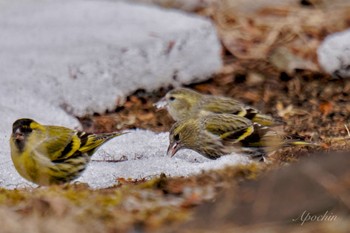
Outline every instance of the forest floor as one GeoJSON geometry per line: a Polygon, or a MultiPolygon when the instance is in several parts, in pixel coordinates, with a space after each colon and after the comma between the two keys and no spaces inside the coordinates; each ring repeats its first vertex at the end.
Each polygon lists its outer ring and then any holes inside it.
{"type": "MultiPolygon", "coordinates": [[[[309,6],[302,6],[286,8],[267,8],[253,14],[241,15],[230,15],[218,6],[199,10],[198,14],[212,18],[217,27],[223,46],[222,54],[224,63],[222,70],[206,81],[186,86],[202,93],[232,97],[257,108],[263,112],[282,119],[285,123],[284,128],[286,134],[303,140],[318,143],[317,147],[293,147],[280,149],[270,156],[269,163],[237,166],[209,172],[190,177],[171,178],[164,175],[150,180],[134,180],[118,179],[118,186],[94,191],[84,184],[72,184],[42,188],[10,190],[0,189],[0,220],[4,232],[20,232],[24,229],[28,232],[150,232],[156,231],[167,232],[215,232],[209,229],[220,229],[220,232],[228,232],[235,227],[236,232],[268,230],[278,232],[287,227],[289,232],[299,232],[301,225],[304,232],[347,232],[349,224],[342,220],[349,219],[350,195],[340,195],[350,188],[349,173],[344,170],[331,177],[344,182],[334,187],[333,197],[343,203],[338,215],[338,221],[316,221],[305,224],[293,224],[290,219],[263,225],[254,222],[244,223],[234,220],[225,222],[212,228],[198,230],[196,223],[207,212],[218,208],[225,209],[225,204],[220,204],[221,197],[231,189],[230,199],[224,198],[232,212],[245,201],[240,200],[239,194],[249,196],[244,190],[246,184],[259,186],[268,175],[279,177],[278,171],[295,165],[295,171],[303,171],[303,157],[316,161],[323,157],[319,152],[349,151],[350,147],[350,80],[334,78],[324,73],[317,65],[316,48],[328,34],[342,30],[350,26],[350,9],[331,9],[317,10],[309,6]],[[276,18],[283,19],[288,18],[288,23],[277,23],[276,18]],[[194,224],[182,225],[190,220],[194,224]]],[[[87,116],[80,119],[85,130],[89,132],[106,132],[118,130],[139,128],[160,132],[168,131],[173,122],[166,111],[157,111],[153,105],[173,86],[149,93],[141,89],[128,97],[126,103],[114,111],[101,115],[87,116]]],[[[329,209],[323,208],[317,213],[337,207],[337,202],[330,201],[329,209]]],[[[294,190],[289,196],[298,196],[301,190],[294,190]]],[[[300,215],[309,209],[300,206],[300,215]]],[[[242,211],[242,218],[252,216],[242,211]]],[[[252,193],[253,197],[259,198],[262,194],[252,193]]],[[[213,221],[220,217],[214,216],[213,221]]],[[[328,159],[325,163],[331,164],[328,159]]]]}

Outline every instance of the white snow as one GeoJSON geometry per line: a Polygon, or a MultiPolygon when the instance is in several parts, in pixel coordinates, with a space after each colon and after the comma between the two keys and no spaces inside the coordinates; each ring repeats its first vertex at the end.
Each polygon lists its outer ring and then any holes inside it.
{"type": "Polygon", "coordinates": [[[20,1],[10,2],[0,9],[0,56],[1,86],[8,85],[8,88],[20,95],[24,89],[34,92],[37,98],[42,98],[54,105],[61,107],[70,113],[80,116],[97,112],[103,113],[107,109],[114,109],[117,102],[122,105],[124,97],[140,88],[147,90],[151,90],[171,84],[176,85],[204,79],[219,69],[221,65],[220,52],[220,45],[214,28],[210,21],[201,17],[190,15],[173,10],[162,10],[153,6],[132,5],[122,2],[83,0],[65,0],[61,1],[39,0],[20,1]]]}
{"type": "Polygon", "coordinates": [[[214,4],[217,0],[128,0],[131,1],[150,4],[155,4],[168,8],[174,8],[183,10],[188,11],[195,11],[214,4]]]}
{"type": "Polygon", "coordinates": [[[327,37],[322,43],[318,49],[317,54],[318,52],[318,60],[320,65],[325,71],[334,76],[337,77],[347,78],[350,77],[350,29],[342,32],[332,34],[327,37]]]}
{"type": "MultiPolygon", "coordinates": [[[[157,134],[150,131],[140,130],[135,130],[112,140],[104,145],[93,155],[92,160],[85,172],[77,181],[87,183],[94,188],[101,188],[108,187],[117,183],[117,178],[131,178],[136,179],[156,177],[163,173],[169,176],[187,176],[201,173],[203,171],[223,168],[227,166],[241,164],[247,164],[251,162],[247,156],[236,154],[227,155],[215,160],[210,160],[191,150],[180,150],[172,159],[166,155],[168,143],[168,133],[163,133],[157,134]]],[[[0,185],[8,188],[29,187],[34,187],[36,186],[26,181],[9,168],[13,164],[9,161],[0,165],[5,174],[6,179],[1,178],[0,185]]]]}
{"type": "MultiPolygon", "coordinates": [[[[133,5],[123,2],[83,0],[64,0],[58,1],[44,0],[0,1],[0,117],[0,186],[8,188],[35,186],[21,178],[15,170],[10,158],[9,139],[12,124],[16,119],[26,117],[32,118],[43,124],[51,124],[79,128],[79,123],[73,115],[83,115],[115,108],[117,101],[120,105],[127,95],[140,88],[150,91],[163,86],[178,85],[204,79],[221,67],[220,45],[213,26],[209,20],[173,10],[166,10],[151,6],[133,5]]],[[[181,151],[172,159],[165,155],[168,144],[168,133],[158,134],[149,131],[137,130],[117,138],[105,145],[94,155],[93,160],[79,181],[86,182],[93,187],[100,188],[115,184],[115,177],[138,178],[151,177],[163,172],[171,176],[185,176],[198,173],[204,170],[220,168],[227,165],[248,162],[247,158],[236,155],[224,157],[214,161],[206,159],[192,151],[181,151]],[[122,158],[127,161],[121,162],[108,162],[105,160],[117,160],[122,158]]]]}
{"type": "Polygon", "coordinates": [[[93,157],[93,161],[82,176],[78,181],[86,182],[91,186],[95,188],[100,188],[105,187],[115,182],[118,177],[138,179],[143,178],[151,178],[164,173],[169,176],[187,176],[200,173],[204,170],[208,170],[222,168],[231,165],[246,164],[251,161],[245,156],[236,154],[224,156],[216,160],[210,160],[191,150],[180,150],[172,159],[166,155],[169,133],[156,134],[150,131],[138,130],[132,131],[128,134],[118,137],[111,142],[102,147],[93,157]],[[121,162],[102,162],[100,161],[118,160],[125,156],[128,160],[121,162]],[[96,174],[100,177],[96,180],[96,174]]]}

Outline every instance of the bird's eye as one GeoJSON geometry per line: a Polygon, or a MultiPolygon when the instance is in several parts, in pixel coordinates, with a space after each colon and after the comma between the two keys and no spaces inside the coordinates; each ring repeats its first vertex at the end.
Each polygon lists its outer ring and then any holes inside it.
{"type": "Polygon", "coordinates": [[[22,133],[31,133],[32,131],[33,130],[29,127],[21,127],[20,130],[22,133]]]}
{"type": "Polygon", "coordinates": [[[174,137],[174,139],[175,141],[179,141],[180,139],[179,134],[175,134],[174,137]]]}
{"type": "Polygon", "coordinates": [[[174,101],[176,98],[172,96],[168,99],[171,101],[174,101]]]}

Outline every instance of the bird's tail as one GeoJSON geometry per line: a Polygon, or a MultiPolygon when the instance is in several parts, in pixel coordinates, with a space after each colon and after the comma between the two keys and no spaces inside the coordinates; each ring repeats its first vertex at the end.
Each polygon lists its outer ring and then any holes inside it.
{"type": "Polygon", "coordinates": [[[268,115],[257,113],[251,120],[263,126],[273,126],[282,125],[285,123],[281,120],[276,118],[274,118],[268,115]]]}
{"type": "Polygon", "coordinates": [[[286,139],[287,140],[283,140],[282,146],[284,147],[291,146],[316,146],[320,145],[318,143],[308,142],[300,140],[286,139]]]}
{"type": "Polygon", "coordinates": [[[248,152],[253,159],[257,158],[258,159],[262,158],[266,155],[279,149],[283,147],[294,146],[315,146],[319,144],[298,140],[290,139],[283,136],[281,132],[270,127],[259,125],[261,124],[254,124],[254,132],[243,140],[241,142],[242,147],[244,152],[248,152]]]}
{"type": "Polygon", "coordinates": [[[129,132],[121,132],[123,133],[117,132],[113,132],[113,133],[93,134],[85,134],[80,136],[81,140],[81,146],[79,150],[80,151],[83,153],[87,153],[90,155],[91,155],[101,146],[105,143],[114,138],[121,135],[128,133],[129,132]]]}

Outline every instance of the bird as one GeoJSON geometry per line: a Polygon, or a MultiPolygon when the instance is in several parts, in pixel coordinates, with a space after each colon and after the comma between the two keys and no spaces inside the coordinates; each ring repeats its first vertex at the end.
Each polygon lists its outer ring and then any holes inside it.
{"type": "Polygon", "coordinates": [[[188,149],[193,150],[205,157],[211,159],[215,159],[233,152],[246,154],[251,158],[255,160],[263,161],[268,153],[274,151],[280,147],[290,145],[307,145],[310,143],[284,139],[284,136],[270,127],[261,125],[250,120],[244,117],[230,114],[219,114],[211,113],[198,117],[193,117],[178,121],[173,125],[169,133],[169,146],[167,152],[168,156],[173,157],[180,149],[188,149]]]}
{"type": "Polygon", "coordinates": [[[29,118],[23,118],[15,121],[12,126],[12,133],[10,139],[11,158],[18,173],[27,180],[41,186],[56,185],[67,183],[76,179],[84,172],[89,162],[91,157],[98,148],[105,143],[113,138],[125,134],[117,132],[98,134],[93,134],[74,130],[60,126],[43,125],[29,118]]]}
{"type": "Polygon", "coordinates": [[[244,117],[263,126],[267,126],[280,125],[282,122],[268,115],[262,113],[257,109],[247,105],[237,100],[227,97],[210,95],[206,95],[187,88],[178,88],[168,92],[162,99],[154,105],[159,109],[166,108],[169,113],[174,120],[177,121],[192,117],[203,115],[210,113],[225,113],[244,117]]]}

